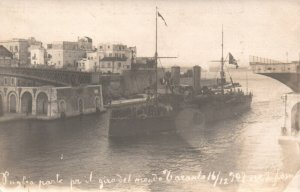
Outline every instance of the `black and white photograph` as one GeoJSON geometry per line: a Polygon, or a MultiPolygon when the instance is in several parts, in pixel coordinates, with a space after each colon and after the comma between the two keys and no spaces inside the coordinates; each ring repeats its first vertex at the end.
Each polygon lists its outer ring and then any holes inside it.
{"type": "Polygon", "coordinates": [[[204,192],[300,192],[300,0],[118,0],[0,0],[0,192],[204,192]]]}

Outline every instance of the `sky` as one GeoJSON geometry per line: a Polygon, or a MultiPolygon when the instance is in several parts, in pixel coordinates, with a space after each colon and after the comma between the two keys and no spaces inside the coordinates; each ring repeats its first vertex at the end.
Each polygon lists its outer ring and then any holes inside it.
{"type": "Polygon", "coordinates": [[[159,18],[158,23],[158,56],[175,56],[177,59],[161,59],[162,65],[175,65],[188,66],[199,65],[206,67],[214,64],[211,60],[221,60],[221,38],[222,24],[224,29],[224,52],[225,58],[229,51],[238,61],[242,65],[249,65],[249,55],[259,56],[284,61],[300,60],[300,0],[264,0],[204,0],[200,1],[192,0],[181,1],[177,0],[101,0],[0,0],[0,40],[34,37],[46,44],[55,41],[76,41],[78,37],[87,36],[92,38],[94,45],[105,42],[122,43],[132,46],[137,46],[137,56],[154,56],[155,46],[155,11],[156,7],[165,20],[168,26],[159,18]]]}

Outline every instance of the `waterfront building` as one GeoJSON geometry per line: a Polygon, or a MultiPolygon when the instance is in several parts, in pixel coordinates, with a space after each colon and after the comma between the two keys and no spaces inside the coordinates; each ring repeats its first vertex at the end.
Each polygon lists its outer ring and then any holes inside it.
{"type": "Polygon", "coordinates": [[[6,113],[15,114],[22,114],[32,118],[53,119],[91,113],[100,112],[104,110],[102,93],[102,85],[88,85],[90,86],[72,87],[54,87],[50,86],[34,87],[0,86],[0,111],[4,113],[4,116],[6,113]]]}
{"type": "Polygon", "coordinates": [[[97,52],[99,53],[99,70],[100,72],[109,73],[122,73],[124,69],[125,70],[129,70],[131,69],[131,65],[136,56],[136,51],[137,53],[136,47],[127,47],[127,45],[122,44],[100,43],[97,48],[97,52]]]}
{"type": "Polygon", "coordinates": [[[30,47],[42,47],[42,42],[41,41],[37,41],[34,37],[29,37],[27,41],[28,41],[29,47],[30,50],[30,47]]]}
{"type": "Polygon", "coordinates": [[[29,49],[28,47],[29,54],[29,63],[32,65],[45,65],[46,63],[46,56],[47,58],[46,50],[43,46],[42,42],[41,41],[37,41],[34,37],[29,37],[31,38],[28,38],[29,49]]]}
{"type": "Polygon", "coordinates": [[[15,38],[10,40],[0,41],[0,45],[4,46],[7,49],[12,53],[13,57],[13,65],[21,66],[28,65],[29,61],[29,50],[28,52],[29,45],[29,41],[25,39],[19,39],[15,38]]]}
{"type": "Polygon", "coordinates": [[[88,37],[84,37],[80,38],[78,36],[78,41],[76,42],[72,42],[64,41],[56,42],[47,45],[47,60],[48,65],[53,66],[56,68],[64,68],[82,71],[85,71],[85,65],[87,64],[87,60],[85,59],[88,52],[89,53],[94,52],[93,49],[92,39],[88,37]],[[83,66],[79,65],[83,64],[83,66]]]}
{"type": "Polygon", "coordinates": [[[100,60],[100,68],[101,72],[108,73],[118,73],[120,74],[124,71],[122,70],[126,70],[130,69],[130,64],[128,64],[127,59],[128,58],[116,57],[104,57],[104,58],[100,60]]]}
{"type": "Polygon", "coordinates": [[[93,52],[88,52],[86,53],[86,57],[78,61],[78,69],[79,71],[96,72],[101,72],[100,66],[99,64],[101,59],[104,57],[102,53],[95,51],[91,51],[93,52]]]}
{"type": "Polygon", "coordinates": [[[78,37],[78,43],[79,49],[85,50],[90,51],[88,50],[93,50],[93,48],[92,39],[89,37],[78,37]]]}
{"type": "Polygon", "coordinates": [[[13,56],[11,52],[6,48],[4,46],[0,45],[0,66],[10,66],[12,64],[13,60],[13,56]]]}
{"type": "Polygon", "coordinates": [[[46,49],[42,47],[37,47],[33,46],[35,47],[30,47],[30,64],[33,65],[45,65],[46,63],[47,56],[46,49]]]}
{"type": "Polygon", "coordinates": [[[61,42],[56,42],[47,45],[47,53],[48,65],[53,66],[56,68],[65,68],[77,70],[78,61],[84,57],[85,57],[86,53],[86,51],[82,49],[79,48],[79,46],[78,42],[59,41],[61,42]]]}

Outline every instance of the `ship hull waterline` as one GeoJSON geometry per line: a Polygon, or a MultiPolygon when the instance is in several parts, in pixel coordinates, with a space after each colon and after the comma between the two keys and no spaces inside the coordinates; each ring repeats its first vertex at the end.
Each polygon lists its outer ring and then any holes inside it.
{"type": "Polygon", "coordinates": [[[108,137],[124,137],[145,136],[161,134],[179,134],[184,136],[189,134],[195,131],[200,131],[204,129],[209,127],[209,125],[225,120],[235,118],[239,118],[240,116],[251,108],[251,99],[247,99],[245,102],[237,104],[233,106],[228,106],[231,104],[225,104],[222,106],[212,106],[198,107],[194,105],[185,106],[181,109],[179,109],[171,116],[154,117],[142,119],[133,118],[129,118],[119,119],[109,118],[109,124],[108,137]]]}

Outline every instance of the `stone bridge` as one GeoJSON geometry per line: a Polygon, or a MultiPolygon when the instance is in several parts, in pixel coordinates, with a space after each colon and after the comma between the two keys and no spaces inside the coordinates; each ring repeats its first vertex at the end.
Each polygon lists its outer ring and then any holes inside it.
{"type": "Polygon", "coordinates": [[[254,56],[250,56],[250,65],[254,73],[264,75],[272,78],[277,80],[291,88],[294,92],[299,93],[300,93],[300,62],[286,63],[274,60],[258,57],[254,56]]]}
{"type": "Polygon", "coordinates": [[[289,93],[284,96],[285,102],[285,113],[284,124],[282,127],[283,135],[294,136],[300,134],[300,63],[298,62],[286,63],[274,60],[254,56],[250,56],[250,65],[254,73],[267,76],[277,80],[291,88],[293,92],[289,93]]]}
{"type": "Polygon", "coordinates": [[[83,84],[102,84],[103,82],[114,81],[120,81],[120,75],[105,75],[97,73],[87,72],[83,72],[67,70],[57,69],[41,68],[19,67],[8,67],[0,66],[0,75],[6,76],[21,77],[19,78],[29,79],[45,83],[49,85],[60,86],[77,86],[83,84]]]}

